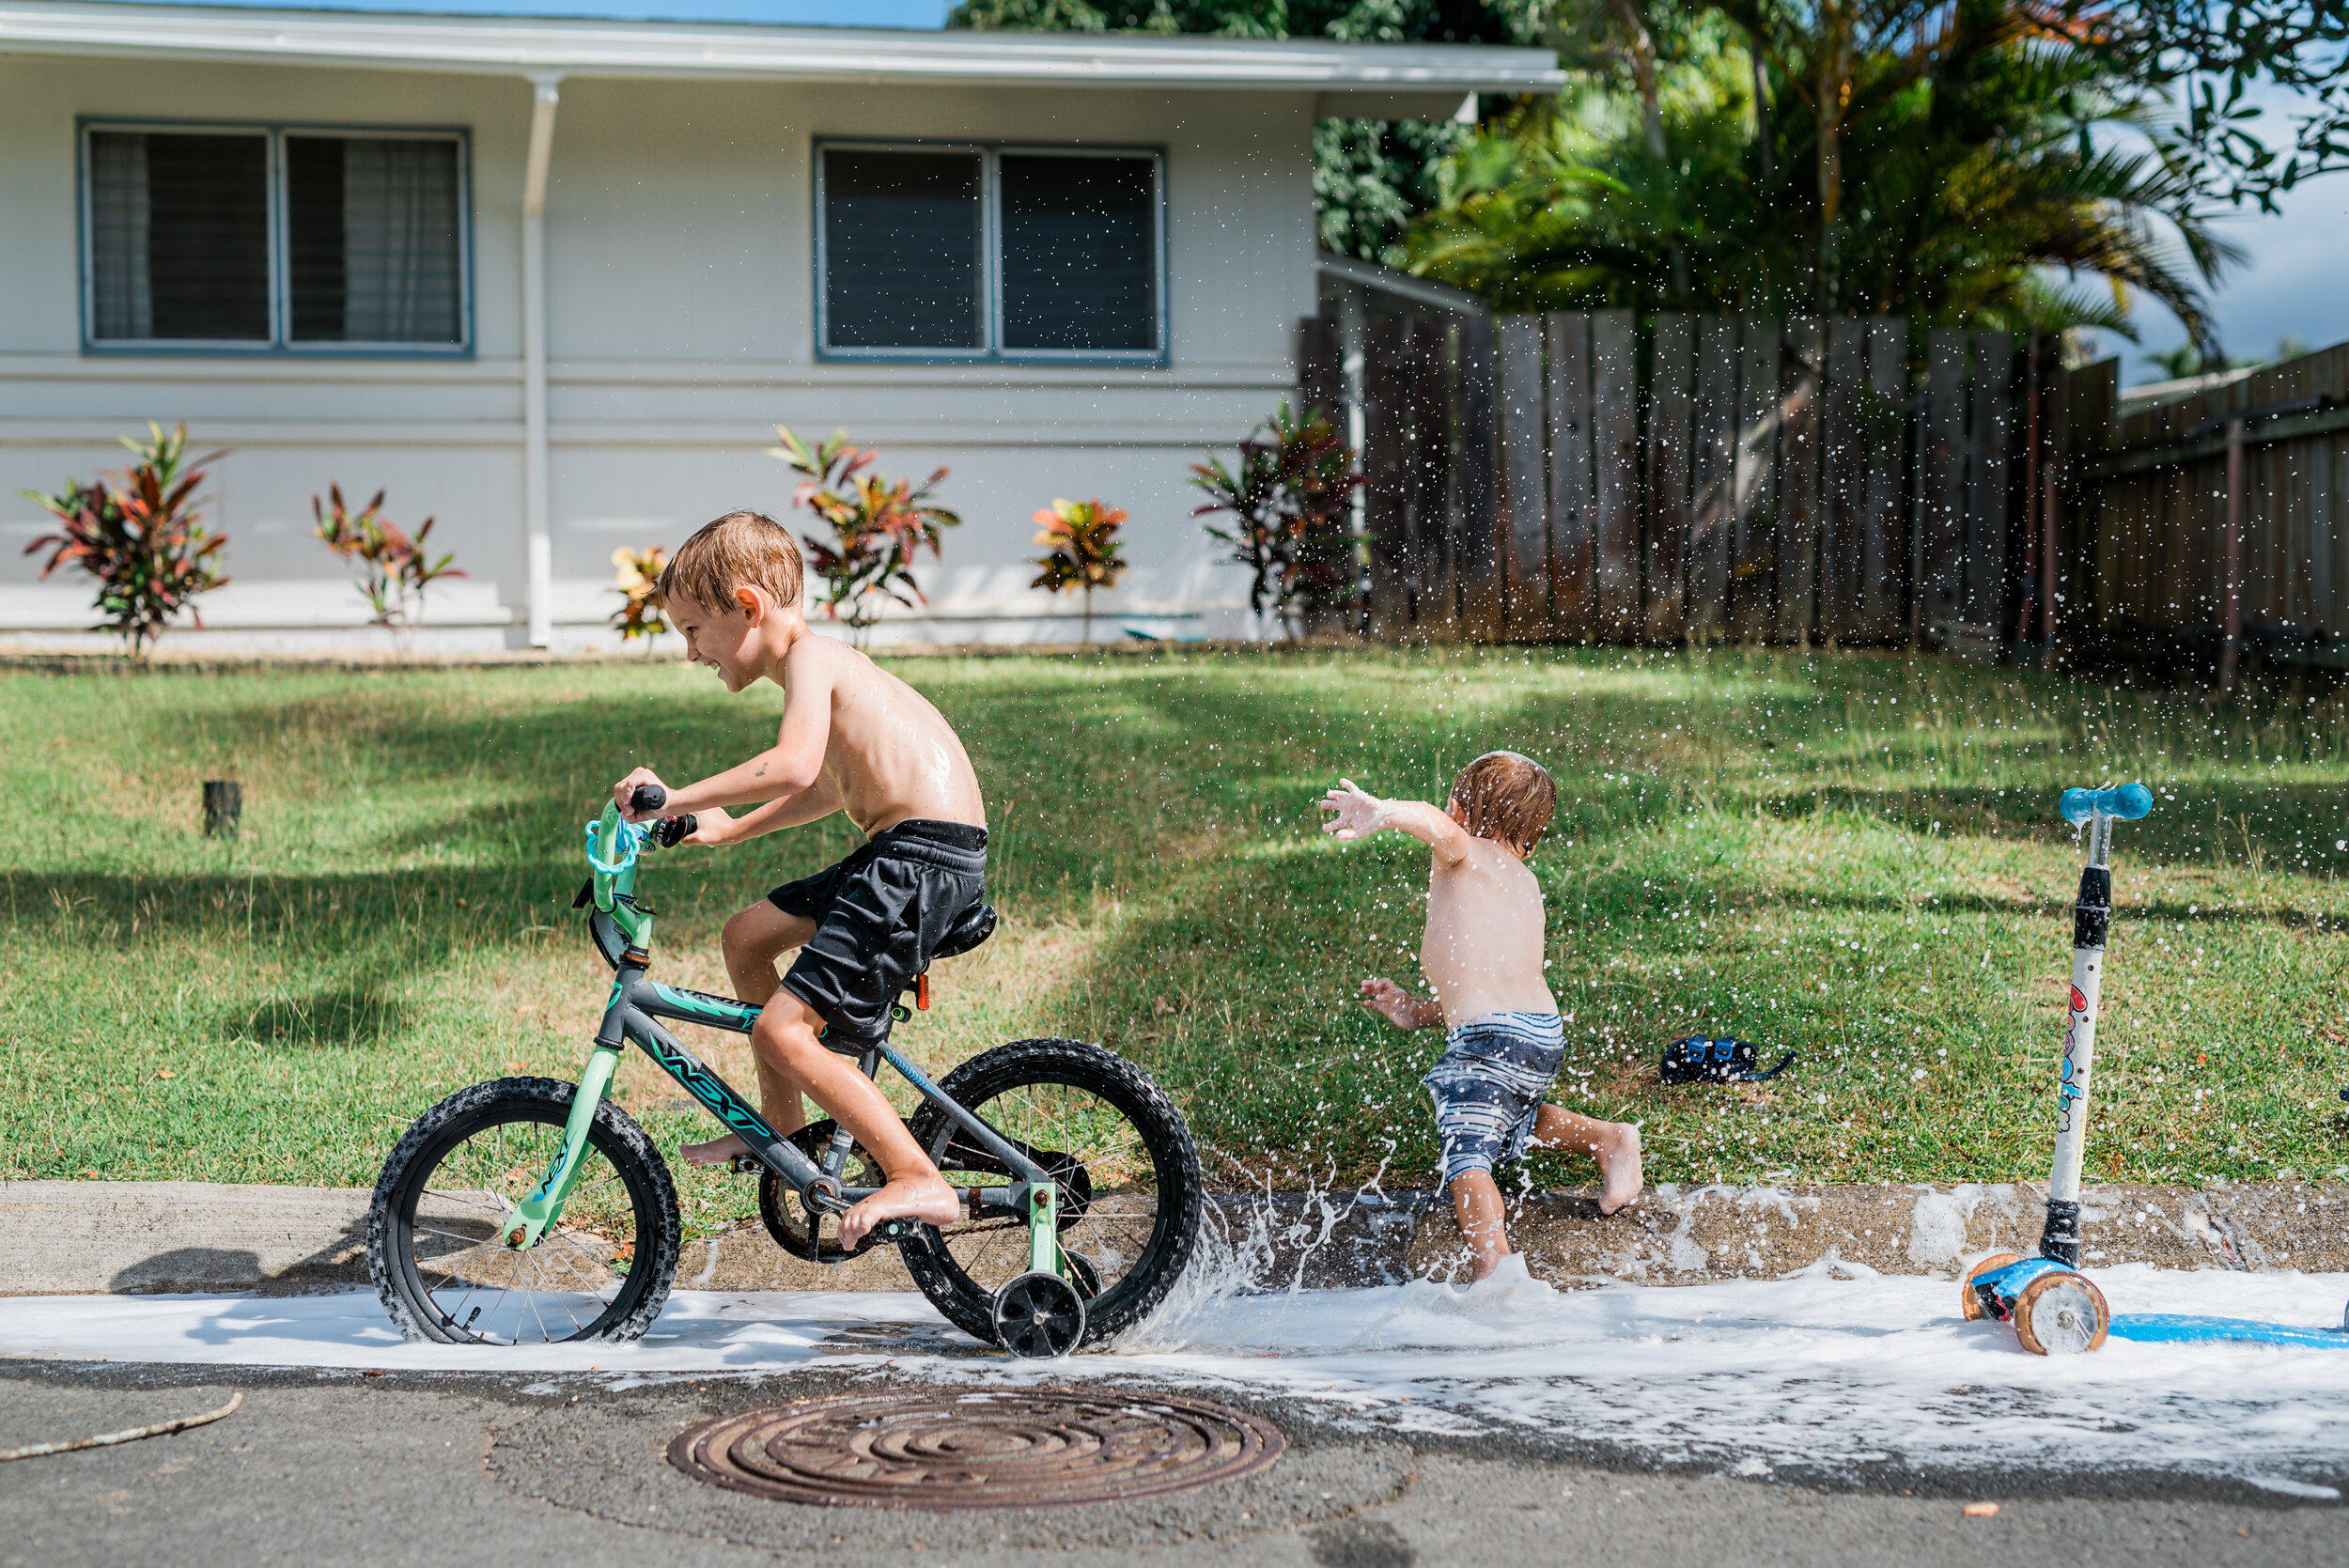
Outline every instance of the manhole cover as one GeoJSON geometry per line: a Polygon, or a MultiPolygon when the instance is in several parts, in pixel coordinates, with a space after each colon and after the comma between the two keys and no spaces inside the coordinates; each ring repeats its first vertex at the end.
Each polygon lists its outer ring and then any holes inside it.
{"type": "Polygon", "coordinates": [[[1250,1414],[1205,1402],[1166,1396],[1107,1397],[1074,1389],[949,1389],[877,1391],[757,1407],[702,1423],[678,1436],[667,1450],[671,1464],[696,1480],[765,1497],[809,1503],[942,1512],[1047,1507],[1148,1498],[1206,1486],[1263,1469],[1285,1450],[1280,1431],[1250,1414]]]}

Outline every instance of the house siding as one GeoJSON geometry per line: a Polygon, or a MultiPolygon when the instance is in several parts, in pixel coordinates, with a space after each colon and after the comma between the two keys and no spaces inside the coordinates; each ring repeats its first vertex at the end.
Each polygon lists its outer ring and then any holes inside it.
{"type": "MultiPolygon", "coordinates": [[[[1076,608],[1030,592],[1031,512],[1058,495],[1097,495],[1130,510],[1128,584],[1098,608],[1158,613],[1136,625],[1164,633],[1226,635],[1247,630],[1240,582],[1200,533],[1185,477],[1205,449],[1229,446],[1287,394],[1293,321],[1314,309],[1310,97],[1283,93],[897,89],[599,78],[564,84],[547,198],[549,403],[556,645],[603,642],[612,550],[676,542],[710,517],[740,505],[787,515],[791,474],[762,451],[778,421],[813,437],[844,427],[894,474],[951,470],[941,494],[965,520],[925,574],[932,613],[883,629],[884,640],[1009,641],[1069,635],[1076,608]],[[1168,362],[1164,367],[822,363],[814,353],[812,146],[836,136],[1158,147],[1166,154],[1168,362]]],[[[435,623],[418,645],[496,647],[520,643],[525,606],[519,218],[531,90],[519,77],[17,57],[0,69],[0,640],[64,642],[87,620],[86,587],[64,576],[41,585],[22,549],[44,516],[13,494],[117,464],[117,434],[183,420],[197,442],[233,447],[210,488],[235,584],[206,601],[207,642],[300,646],[349,642],[365,611],[310,534],[309,497],[334,479],[350,496],[385,489],[395,520],[439,519],[434,536],[472,575],[435,592],[435,623]],[[466,128],[472,141],[474,350],[469,358],[85,353],[81,342],[75,126],[87,117],[466,128]]]]}

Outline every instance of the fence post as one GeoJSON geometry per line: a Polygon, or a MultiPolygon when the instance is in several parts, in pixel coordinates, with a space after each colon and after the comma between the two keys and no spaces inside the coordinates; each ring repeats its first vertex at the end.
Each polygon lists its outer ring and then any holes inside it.
{"type": "Polygon", "coordinates": [[[1960,616],[1968,641],[1983,640],[1995,650],[2003,641],[2007,623],[2011,426],[2015,400],[2012,336],[2000,331],[1974,334],[1968,442],[1965,564],[1960,616]]]}
{"type": "Polygon", "coordinates": [[[1772,626],[1779,553],[1775,474],[1780,422],[1777,395],[1781,336],[1776,328],[1746,320],[1738,324],[1740,345],[1731,490],[1731,523],[1728,543],[1729,635],[1748,642],[1768,636],[1772,626]]]}
{"type": "Polygon", "coordinates": [[[1864,549],[1854,555],[1861,564],[1854,634],[1872,642],[1895,643],[1902,640],[1902,615],[1911,559],[1906,475],[1909,410],[1906,328],[1903,318],[1887,318],[1868,323],[1866,330],[1867,385],[1859,405],[1865,425],[1865,484],[1855,491],[1860,508],[1859,538],[1864,549]]]}
{"type": "Polygon", "coordinates": [[[1729,575],[1729,536],[1732,529],[1735,468],[1739,322],[1733,316],[1700,317],[1690,438],[1689,544],[1687,560],[1688,599],[1683,622],[1691,639],[1717,640],[1725,635],[1729,575]]]}
{"type": "Polygon", "coordinates": [[[1592,313],[1591,321],[1595,535],[1594,538],[1593,618],[1597,630],[1620,637],[1631,634],[1639,625],[1641,610],[1641,505],[1636,337],[1632,311],[1618,309],[1592,313]]]}
{"type": "Polygon", "coordinates": [[[1867,493],[1865,430],[1865,324],[1851,318],[1832,318],[1826,322],[1827,350],[1822,405],[1823,423],[1820,489],[1821,538],[1819,552],[1817,629],[1823,640],[1834,643],[1853,636],[1858,629],[1866,562],[1865,535],[1859,520],[1867,493]]]}
{"type": "Polygon", "coordinates": [[[1408,631],[1411,617],[1411,542],[1407,512],[1408,482],[1408,374],[1404,353],[1404,322],[1393,317],[1373,317],[1363,323],[1364,449],[1364,519],[1370,565],[1369,630],[1372,636],[1393,640],[1408,631]]]}
{"type": "Polygon", "coordinates": [[[1815,318],[1791,320],[1784,335],[1778,405],[1781,418],[1778,492],[1780,505],[1777,635],[1806,646],[1813,641],[1818,628],[1818,586],[1821,380],[1826,355],[1824,324],[1815,318]]]}
{"type": "Polygon", "coordinates": [[[1451,635],[1456,610],[1450,554],[1452,471],[1449,386],[1452,330],[1447,318],[1416,315],[1407,321],[1405,331],[1408,418],[1411,434],[1407,471],[1406,493],[1410,550],[1411,622],[1421,634],[1451,635]]]}
{"type": "Polygon", "coordinates": [[[1502,457],[1506,486],[1505,633],[1513,641],[1548,635],[1548,500],[1545,474],[1547,433],[1544,413],[1544,320],[1539,315],[1520,314],[1503,318],[1500,324],[1500,400],[1502,457]]]}
{"type": "Polygon", "coordinates": [[[1921,639],[1949,642],[1961,612],[1965,453],[1966,334],[1956,329],[1936,329],[1929,334],[1926,418],[1921,453],[1917,534],[1917,598],[1915,623],[1921,639]]]}
{"type": "Polygon", "coordinates": [[[1457,437],[1456,485],[1459,510],[1454,546],[1462,629],[1471,639],[1493,640],[1500,635],[1502,621],[1501,577],[1497,526],[1496,334],[1490,318],[1475,316],[1462,318],[1457,324],[1458,359],[1454,419],[1457,437]]]}
{"type": "Polygon", "coordinates": [[[1547,317],[1550,499],[1550,614],[1548,632],[1552,638],[1587,637],[1595,629],[1592,613],[1593,476],[1590,318],[1579,314],[1559,313],[1547,317]]]}
{"type": "Polygon", "coordinates": [[[1689,446],[1692,411],[1691,385],[1694,351],[1694,318],[1686,315],[1667,314],[1656,318],[1647,400],[1645,600],[1644,631],[1652,641],[1676,641],[1684,631],[1686,601],[1686,551],[1688,536],[1689,446]]]}

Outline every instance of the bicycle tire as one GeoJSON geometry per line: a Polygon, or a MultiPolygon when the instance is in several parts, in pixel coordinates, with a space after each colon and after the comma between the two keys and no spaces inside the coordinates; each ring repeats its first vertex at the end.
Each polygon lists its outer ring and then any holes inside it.
{"type": "MultiPolygon", "coordinates": [[[[525,1125],[561,1130],[568,1119],[577,1085],[551,1079],[513,1078],[475,1084],[443,1098],[411,1126],[387,1159],[370,1203],[366,1238],[370,1276],[393,1323],[407,1340],[455,1343],[499,1343],[489,1335],[471,1332],[434,1304],[416,1255],[416,1212],[428,1182],[450,1153],[488,1130],[525,1125]]],[[[674,1283],[680,1246],[681,1219],[673,1179],[652,1141],[627,1113],[606,1100],[599,1105],[589,1131],[589,1150],[610,1163],[628,1197],[632,1232],[627,1247],[625,1279],[603,1310],[571,1334],[546,1334],[547,1339],[622,1341],[639,1339],[659,1314],[674,1283]]]]}
{"type": "MultiPolygon", "coordinates": [[[[1114,1109],[1140,1137],[1152,1163],[1153,1223],[1133,1265],[1087,1304],[1085,1343],[1107,1341],[1143,1320],[1172,1289],[1197,1247],[1206,1209],[1203,1177],[1193,1140],[1180,1114],[1147,1074],[1102,1048],[1072,1039],[1031,1039],[1000,1046],[963,1063],[939,1085],[947,1097],[985,1117],[988,1103],[1019,1088],[1058,1084],[1092,1094],[1114,1109]]],[[[952,1324],[986,1343],[995,1343],[994,1288],[967,1271],[951,1249],[959,1235],[924,1225],[900,1249],[916,1285],[952,1324]]],[[[945,1168],[957,1126],[934,1104],[926,1104],[910,1123],[916,1141],[932,1159],[945,1168]]],[[[1089,1206],[1105,1201],[1107,1187],[1080,1171],[1070,1185],[1085,1197],[1063,1203],[1062,1231],[1081,1234],[1089,1206]]],[[[1013,1249],[1019,1260],[997,1287],[1026,1268],[1023,1236],[1013,1249]]]]}

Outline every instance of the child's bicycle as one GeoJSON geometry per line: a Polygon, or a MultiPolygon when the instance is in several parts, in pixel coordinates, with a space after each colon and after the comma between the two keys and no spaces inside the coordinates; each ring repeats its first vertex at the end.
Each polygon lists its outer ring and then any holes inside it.
{"type": "MultiPolygon", "coordinates": [[[[754,1151],[736,1169],[759,1172],[759,1213],[776,1243],[802,1259],[841,1263],[837,1217],[878,1188],[879,1173],[848,1132],[824,1120],[785,1137],[656,1020],[669,1018],[748,1033],[759,1014],[753,1004],[647,981],[654,912],[636,898],[639,854],[693,831],[690,815],[634,826],[609,806],[587,830],[591,878],[575,904],[616,977],[581,1082],[513,1077],[463,1088],[428,1110],[397,1143],[376,1186],[366,1233],[371,1277],[393,1321],[409,1339],[498,1344],[639,1338],[657,1317],[673,1285],[680,1250],[679,1206],[670,1172],[642,1126],[605,1097],[625,1044],[635,1044],[754,1151]]],[[[1020,1356],[1057,1356],[1132,1327],[1163,1298],[1190,1260],[1204,1219],[1203,1177],[1192,1139],[1181,1116],[1147,1075],[1101,1048],[1067,1039],[1010,1042],[968,1060],[935,1085],[888,1042],[865,1052],[860,1065],[869,1078],[884,1059],[924,1099],[909,1126],[918,1143],[965,1196],[965,1217],[945,1228],[895,1219],[876,1227],[855,1250],[894,1243],[918,1287],[955,1327],[1020,1356]]],[[[935,956],[969,952],[992,933],[994,911],[982,905],[950,931],[935,956]]],[[[647,784],[630,801],[639,815],[660,810],[665,795],[647,784]]],[[[927,974],[913,983],[917,1005],[927,1006],[927,974]]]]}

